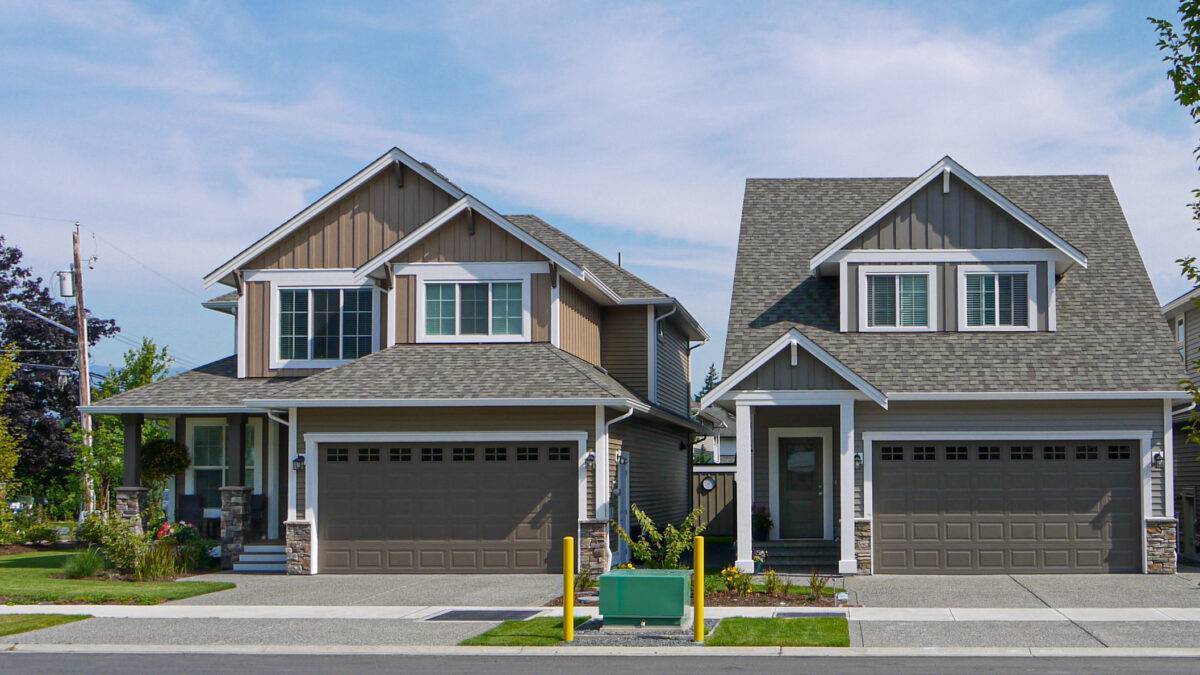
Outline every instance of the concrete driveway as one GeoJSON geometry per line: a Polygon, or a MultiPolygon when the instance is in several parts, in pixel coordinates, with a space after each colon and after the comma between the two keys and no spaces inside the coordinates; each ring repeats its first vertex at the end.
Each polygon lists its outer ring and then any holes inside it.
{"type": "Polygon", "coordinates": [[[193,597],[175,602],[179,604],[208,605],[241,605],[426,606],[433,605],[499,607],[540,606],[561,594],[562,577],[558,575],[328,575],[302,576],[234,574],[212,574],[191,578],[195,580],[230,581],[238,586],[234,589],[193,597]]]}
{"type": "Polygon", "coordinates": [[[1200,574],[1189,572],[1175,575],[1027,575],[915,576],[877,575],[846,578],[845,585],[852,603],[878,607],[974,607],[997,608],[1029,607],[1076,608],[1107,607],[1200,607],[1200,574]]]}

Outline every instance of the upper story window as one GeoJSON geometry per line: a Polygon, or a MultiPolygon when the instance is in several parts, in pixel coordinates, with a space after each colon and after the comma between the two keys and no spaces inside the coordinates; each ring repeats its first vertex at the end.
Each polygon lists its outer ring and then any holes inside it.
{"type": "Polygon", "coordinates": [[[1035,329],[1037,313],[1035,291],[1036,274],[1034,265],[964,265],[959,267],[958,325],[960,331],[1027,331],[1035,329]]]}
{"type": "Polygon", "coordinates": [[[523,332],[522,305],[522,283],[505,281],[503,282],[437,283],[425,283],[425,335],[430,336],[521,336],[523,332]]]}
{"type": "Polygon", "coordinates": [[[936,277],[933,266],[899,265],[895,266],[863,266],[860,278],[860,319],[859,324],[864,331],[922,331],[935,330],[936,306],[936,277]]]}
{"type": "Polygon", "coordinates": [[[1175,336],[1179,353],[1182,359],[1187,359],[1186,346],[1186,338],[1185,315],[1181,314],[1175,318],[1175,336]]]}
{"type": "Polygon", "coordinates": [[[278,292],[278,359],[282,362],[312,361],[321,362],[352,360],[371,352],[374,345],[374,293],[370,287],[355,288],[281,288],[278,292]]]}

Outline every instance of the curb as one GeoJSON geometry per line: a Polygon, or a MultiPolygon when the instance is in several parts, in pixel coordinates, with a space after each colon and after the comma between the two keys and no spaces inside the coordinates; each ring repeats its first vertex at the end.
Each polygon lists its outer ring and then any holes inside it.
{"type": "Polygon", "coordinates": [[[9,653],[156,654],[220,654],[249,656],[292,655],[481,656],[589,656],[664,657],[699,656],[802,657],[1036,657],[1199,658],[1200,648],[888,648],[708,647],[696,646],[655,648],[649,647],[479,647],[435,646],[422,647],[376,646],[264,645],[133,645],[10,643],[0,646],[0,650],[9,653]]]}

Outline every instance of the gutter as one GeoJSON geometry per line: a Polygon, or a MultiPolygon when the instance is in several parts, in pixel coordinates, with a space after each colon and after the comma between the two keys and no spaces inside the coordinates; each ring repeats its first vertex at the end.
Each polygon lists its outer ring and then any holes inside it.
{"type": "Polygon", "coordinates": [[[267,418],[277,423],[286,427],[290,427],[290,420],[287,421],[277,416],[277,411],[268,409],[266,413],[267,418]]]}

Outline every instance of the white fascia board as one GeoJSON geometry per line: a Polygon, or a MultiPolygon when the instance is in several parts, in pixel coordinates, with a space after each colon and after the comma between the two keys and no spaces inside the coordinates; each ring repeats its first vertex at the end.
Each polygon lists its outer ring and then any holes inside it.
{"type": "Polygon", "coordinates": [[[990,400],[1118,400],[1124,399],[1153,400],[1161,399],[1190,400],[1190,395],[1182,391],[1160,390],[1149,390],[1135,391],[1030,391],[1008,392],[891,392],[888,399],[895,401],[967,401],[990,400]]]}
{"type": "Polygon", "coordinates": [[[1162,306],[1162,314],[1167,315],[1182,307],[1185,307],[1195,301],[1197,297],[1200,297],[1200,287],[1197,287],[1162,306]]]}
{"type": "Polygon", "coordinates": [[[1071,259],[1059,250],[1051,248],[1011,248],[1009,249],[890,249],[842,250],[835,253],[825,262],[832,263],[973,263],[1007,262],[1011,263],[1032,262],[1053,262],[1070,263],[1071,259]]]}
{"type": "Polygon", "coordinates": [[[969,186],[977,191],[1082,267],[1087,267],[1087,259],[1084,254],[949,157],[947,156],[936,163],[907,186],[845,233],[811,259],[809,265],[810,270],[815,270],[859,235],[930,182],[942,174],[947,169],[969,186]]]}
{"type": "Polygon", "coordinates": [[[209,287],[231,272],[263,252],[314,217],[326,208],[362,185],[397,160],[456,199],[462,198],[466,193],[403,151],[394,147],[341,184],[314,202],[270,233],[204,277],[205,288],[209,287]]]}
{"type": "Polygon", "coordinates": [[[554,262],[571,275],[583,279],[584,270],[508,220],[472,195],[466,194],[452,205],[435,216],[408,235],[355,270],[355,275],[360,278],[365,277],[393,258],[417,243],[462,211],[469,208],[483,216],[548,259],[554,262]]]}
{"type": "Polygon", "coordinates": [[[792,327],[773,343],[747,362],[701,399],[701,409],[708,407],[728,394],[736,384],[744,379],[782,350],[795,343],[802,347],[821,362],[831,369],[870,399],[886,409],[888,405],[888,398],[876,387],[856,373],[798,330],[792,327]]]}
{"type": "Polygon", "coordinates": [[[98,405],[79,406],[78,409],[89,414],[104,415],[135,414],[152,414],[156,415],[175,414],[184,414],[201,415],[247,413],[258,412],[257,408],[250,406],[182,406],[160,405],[128,406],[96,404],[98,405]]]}
{"type": "Polygon", "coordinates": [[[628,407],[644,412],[650,410],[645,404],[627,399],[614,397],[612,398],[519,398],[433,399],[247,399],[244,404],[251,408],[312,408],[395,407],[492,407],[609,406],[628,407]]]}

